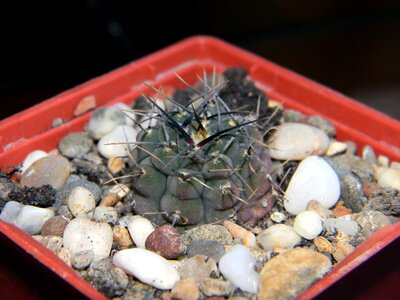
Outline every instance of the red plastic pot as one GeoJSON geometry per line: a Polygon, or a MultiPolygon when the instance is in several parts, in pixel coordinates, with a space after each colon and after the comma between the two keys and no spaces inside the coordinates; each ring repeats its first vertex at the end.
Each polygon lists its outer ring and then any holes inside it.
{"type": "MultiPolygon", "coordinates": [[[[176,72],[190,82],[196,82],[196,75],[215,69],[219,71],[232,66],[244,66],[259,87],[267,93],[270,98],[283,102],[285,107],[296,109],[308,115],[318,115],[331,121],[337,129],[337,139],[342,140],[352,140],[358,145],[358,149],[367,144],[371,145],[377,153],[385,155],[394,160],[400,161],[400,122],[361,104],[343,95],[259,57],[215,38],[200,36],[187,39],[70,90],[0,122],[0,166],[11,166],[19,164],[29,152],[37,149],[50,150],[55,148],[62,137],[71,132],[80,131],[89,119],[92,112],[73,118],[73,111],[82,99],[89,96],[95,97],[98,107],[106,106],[116,102],[124,102],[129,104],[142,93],[150,93],[144,82],[154,85],[182,87],[182,83],[175,77],[176,72]],[[61,118],[64,122],[62,126],[55,128],[50,127],[55,118],[61,118]]],[[[12,225],[0,222],[0,247],[1,251],[0,280],[0,294],[7,299],[19,297],[39,298],[59,293],[64,296],[104,299],[103,296],[77,275],[50,251],[29,236],[12,225]],[[50,284],[44,284],[32,274],[41,274],[50,284]]],[[[332,298],[347,296],[358,298],[399,294],[399,248],[400,224],[388,226],[376,233],[339,264],[326,276],[311,287],[300,296],[301,300],[315,297],[332,298]]]]}

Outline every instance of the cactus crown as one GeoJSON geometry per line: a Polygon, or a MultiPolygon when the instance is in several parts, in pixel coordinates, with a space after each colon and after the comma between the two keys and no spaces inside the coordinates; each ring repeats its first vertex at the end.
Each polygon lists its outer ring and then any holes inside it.
{"type": "Polygon", "coordinates": [[[222,99],[221,90],[225,85],[210,85],[205,77],[202,83],[202,91],[191,86],[192,98],[186,97],[186,105],[167,96],[170,106],[167,111],[159,105],[155,99],[145,96],[152,109],[156,112],[141,121],[155,120],[150,126],[141,130],[131,153],[134,164],[134,172],[139,175],[134,178],[134,209],[136,213],[145,215],[156,223],[170,222],[179,225],[189,225],[214,222],[236,215],[239,222],[251,226],[271,209],[273,202],[267,177],[271,170],[271,163],[268,151],[263,143],[263,131],[260,122],[267,118],[259,118],[256,112],[237,108],[231,110],[226,102],[222,99]]]}

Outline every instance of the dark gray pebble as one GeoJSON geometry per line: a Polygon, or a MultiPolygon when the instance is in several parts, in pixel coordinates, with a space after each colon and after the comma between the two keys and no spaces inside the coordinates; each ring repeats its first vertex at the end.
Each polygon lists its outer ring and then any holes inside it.
{"type": "Polygon", "coordinates": [[[188,257],[192,257],[196,255],[204,255],[211,258],[216,262],[218,262],[221,257],[225,254],[225,248],[220,242],[212,240],[207,240],[201,239],[203,240],[193,240],[189,245],[187,249],[187,255],[188,257]]]}

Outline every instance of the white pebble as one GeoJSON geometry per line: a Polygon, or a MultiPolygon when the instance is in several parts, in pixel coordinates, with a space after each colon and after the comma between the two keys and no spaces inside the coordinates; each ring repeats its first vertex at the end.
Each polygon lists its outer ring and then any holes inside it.
{"type": "Polygon", "coordinates": [[[24,173],[33,163],[41,158],[48,156],[48,154],[44,151],[40,150],[36,150],[34,151],[33,151],[27,155],[22,164],[21,174],[22,173],[24,173]]]}
{"type": "Polygon", "coordinates": [[[155,229],[151,222],[147,219],[143,217],[139,216],[132,216],[128,221],[128,230],[130,234],[132,239],[138,248],[145,248],[145,243],[147,238],[155,229]]]}
{"type": "Polygon", "coordinates": [[[113,106],[115,107],[121,111],[121,113],[123,113],[125,117],[125,124],[131,126],[133,126],[134,125],[137,118],[136,119],[136,115],[132,110],[132,108],[124,103],[118,103],[113,106]]]}
{"type": "Polygon", "coordinates": [[[258,289],[259,281],[259,274],[253,269],[256,263],[256,259],[250,252],[246,246],[240,245],[236,245],[230,250],[221,257],[219,263],[219,268],[224,277],[230,281],[234,286],[239,288],[243,291],[252,293],[256,293],[258,289]]]}
{"type": "Polygon", "coordinates": [[[85,218],[75,218],[66,226],[63,237],[64,247],[65,249],[70,251],[72,255],[81,251],[88,250],[92,250],[94,253],[94,260],[97,261],[102,259],[108,257],[111,250],[113,239],[113,235],[111,227],[107,223],[101,222],[93,222],[85,218]]]}
{"type": "Polygon", "coordinates": [[[270,218],[273,222],[277,223],[281,223],[281,222],[285,221],[286,218],[284,214],[280,212],[275,212],[271,214],[270,218]]]}
{"type": "Polygon", "coordinates": [[[85,188],[80,186],[78,186],[72,190],[68,198],[68,206],[73,216],[78,217],[82,217],[91,218],[93,215],[96,206],[96,202],[92,192],[85,188]]]}
{"type": "Polygon", "coordinates": [[[382,170],[378,176],[378,185],[382,187],[390,187],[395,189],[400,190],[400,169],[388,168],[382,170]]]}
{"type": "Polygon", "coordinates": [[[141,281],[154,287],[163,290],[172,289],[176,282],[180,281],[180,277],[178,272],[172,263],[155,253],[144,249],[136,248],[131,249],[126,249],[118,252],[114,255],[113,260],[114,265],[120,268],[129,274],[135,277],[141,281]]]}
{"type": "Polygon", "coordinates": [[[94,211],[93,218],[94,221],[110,223],[114,224],[117,222],[118,218],[118,214],[115,208],[114,207],[110,207],[100,206],[98,207],[96,207],[94,211]]]}
{"type": "Polygon", "coordinates": [[[285,193],[284,208],[291,214],[296,215],[306,209],[307,203],[311,200],[316,200],[324,207],[329,208],[336,204],[340,195],[340,184],[338,176],[332,168],[321,158],[317,156],[309,156],[300,163],[291,180],[285,193]]]}
{"type": "Polygon", "coordinates": [[[300,235],[295,231],[293,227],[283,224],[276,224],[264,230],[257,236],[257,240],[264,250],[269,251],[276,251],[290,249],[296,245],[300,243],[301,239],[300,235]]]}
{"type": "Polygon", "coordinates": [[[15,225],[31,235],[39,234],[46,220],[54,216],[54,212],[50,209],[37,207],[35,206],[25,205],[21,210],[15,222],[15,225]]]}
{"type": "MultiPolygon", "coordinates": [[[[360,227],[359,227],[357,222],[350,220],[345,219],[341,218],[328,218],[324,223],[324,228],[333,227],[342,232],[349,235],[353,236],[359,231],[360,227]]],[[[351,214],[347,216],[351,217],[351,214]]]]}
{"type": "Polygon", "coordinates": [[[113,157],[126,157],[133,146],[133,144],[128,144],[136,141],[137,132],[134,128],[125,125],[121,125],[116,128],[110,133],[102,137],[99,141],[97,145],[98,150],[102,156],[109,159],[113,157]]]}
{"type": "Polygon", "coordinates": [[[347,144],[342,142],[334,141],[330,143],[328,149],[326,153],[327,156],[333,156],[338,154],[341,153],[345,152],[347,149],[347,144]]]}
{"type": "Polygon", "coordinates": [[[3,209],[0,214],[0,220],[1,220],[8,223],[15,224],[17,218],[21,210],[24,206],[24,205],[18,202],[14,201],[8,201],[5,205],[3,209]]]}
{"type": "Polygon", "coordinates": [[[118,195],[120,199],[124,198],[130,190],[129,185],[127,184],[120,183],[111,187],[109,191],[107,192],[110,193],[116,194],[118,195]]]}
{"type": "Polygon", "coordinates": [[[328,149],[329,143],[329,139],[326,133],[315,127],[309,125],[298,123],[292,123],[288,122],[280,126],[278,130],[275,131],[269,139],[269,153],[272,158],[280,160],[301,160],[310,155],[324,155],[328,149]]]}
{"type": "Polygon", "coordinates": [[[318,213],[311,211],[303,211],[296,216],[294,223],[294,229],[298,234],[306,239],[311,240],[318,236],[321,232],[323,228],[321,218],[318,213]]]}

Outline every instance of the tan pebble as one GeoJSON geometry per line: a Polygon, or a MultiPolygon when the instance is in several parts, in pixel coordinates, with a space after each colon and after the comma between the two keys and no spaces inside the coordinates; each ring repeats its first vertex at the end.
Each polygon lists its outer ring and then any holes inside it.
{"type": "Polygon", "coordinates": [[[176,283],[173,288],[170,295],[172,300],[196,300],[200,298],[200,294],[199,287],[198,289],[196,282],[191,279],[182,279],[176,283]]]}
{"type": "Polygon", "coordinates": [[[282,103],[276,100],[273,100],[269,99],[268,102],[268,107],[272,108],[276,108],[282,106],[282,103]]]}
{"type": "Polygon", "coordinates": [[[317,252],[302,248],[295,248],[274,257],[265,264],[260,274],[260,283],[258,295],[258,300],[287,299],[294,299],[312,284],[330,270],[331,266],[330,260],[324,255],[317,252]]]}
{"type": "Polygon", "coordinates": [[[91,95],[82,99],[78,104],[75,109],[73,114],[74,116],[78,116],[83,114],[87,112],[96,107],[96,100],[95,96],[91,95]]]}
{"type": "Polygon", "coordinates": [[[317,213],[320,215],[321,219],[325,220],[326,219],[333,216],[332,211],[323,206],[316,200],[310,200],[307,205],[306,207],[306,211],[312,211],[317,213]]]}
{"type": "Polygon", "coordinates": [[[347,149],[347,144],[345,143],[334,141],[330,143],[328,149],[326,153],[327,156],[332,156],[345,152],[347,149]]]}
{"type": "Polygon", "coordinates": [[[335,235],[335,239],[337,242],[344,241],[349,241],[353,238],[351,236],[341,231],[337,231],[335,235]]]}
{"type": "Polygon", "coordinates": [[[381,155],[379,155],[377,159],[379,164],[381,164],[379,165],[387,168],[389,167],[389,164],[390,162],[388,157],[381,155]]]}
{"type": "Polygon", "coordinates": [[[101,200],[99,206],[113,207],[114,206],[120,201],[120,197],[116,194],[114,193],[107,193],[101,200]]]}
{"type": "Polygon", "coordinates": [[[341,261],[351,253],[355,249],[349,242],[345,241],[339,241],[335,246],[333,250],[332,255],[337,262],[339,262],[341,261]]]}
{"type": "Polygon", "coordinates": [[[53,149],[49,151],[48,154],[49,155],[60,155],[60,153],[58,149],[53,149]]]}
{"type": "Polygon", "coordinates": [[[333,247],[331,243],[325,238],[321,236],[318,236],[313,240],[314,244],[319,252],[324,253],[332,253],[333,251],[333,247]]]}
{"type": "Polygon", "coordinates": [[[115,225],[113,229],[113,241],[118,244],[121,248],[128,248],[129,246],[134,244],[134,243],[131,237],[127,228],[121,225],[115,225]]]}
{"type": "Polygon", "coordinates": [[[252,247],[256,246],[256,239],[255,235],[251,232],[240,226],[228,220],[223,221],[223,225],[230,233],[234,239],[239,238],[242,240],[244,245],[248,247],[252,247]]]}
{"type": "Polygon", "coordinates": [[[207,296],[227,296],[233,293],[234,289],[235,289],[233,285],[228,281],[223,280],[214,278],[204,278],[200,284],[200,290],[207,296]]]}
{"type": "Polygon", "coordinates": [[[118,214],[121,214],[126,213],[125,208],[126,210],[125,205],[125,204],[120,201],[119,203],[118,201],[114,207],[118,214]]]}
{"type": "Polygon", "coordinates": [[[118,157],[113,157],[109,159],[108,158],[107,166],[108,170],[113,174],[117,174],[119,172],[124,168],[125,164],[124,158],[118,157]]]}
{"type": "Polygon", "coordinates": [[[129,186],[128,184],[119,183],[119,184],[114,185],[109,191],[109,193],[113,193],[118,195],[121,199],[130,191],[129,186]]]}
{"type": "Polygon", "coordinates": [[[62,249],[56,253],[58,257],[62,260],[70,267],[72,266],[71,261],[71,255],[70,251],[64,248],[60,248],[62,249]]]}

